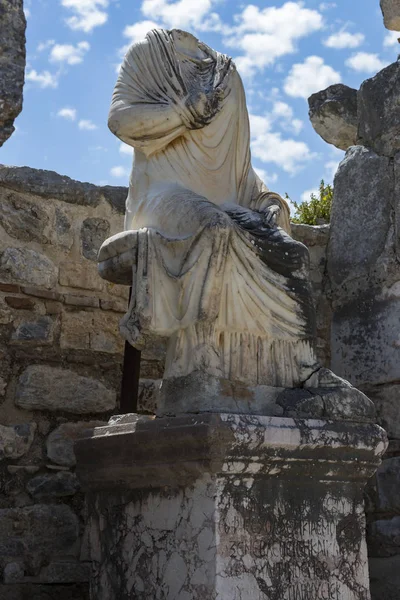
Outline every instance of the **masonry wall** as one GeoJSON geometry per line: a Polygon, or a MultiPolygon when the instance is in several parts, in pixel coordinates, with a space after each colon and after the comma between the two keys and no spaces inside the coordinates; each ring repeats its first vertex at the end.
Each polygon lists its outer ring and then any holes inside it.
{"type": "Polygon", "coordinates": [[[330,238],[327,255],[327,274],[325,286],[332,308],[331,346],[332,370],[366,393],[375,402],[378,423],[386,429],[390,440],[389,450],[375,476],[368,486],[367,518],[372,600],[398,600],[400,596],[400,238],[400,141],[399,133],[400,113],[399,103],[400,62],[397,61],[363,83],[357,94],[357,144],[349,148],[335,176],[330,238]]]}
{"type": "MultiPolygon", "coordinates": [[[[87,598],[88,567],[82,536],[84,522],[83,499],[74,470],[73,440],[86,428],[104,423],[118,411],[123,345],[117,325],[127,305],[127,288],[106,283],[97,275],[96,254],[103,240],[122,229],[126,189],[95,186],[74,181],[51,172],[0,166],[0,574],[0,598],[16,600],[28,598],[37,600],[87,598]]],[[[142,362],[142,376],[139,407],[142,411],[152,411],[154,381],[162,374],[162,356],[144,355],[142,362]]]]}

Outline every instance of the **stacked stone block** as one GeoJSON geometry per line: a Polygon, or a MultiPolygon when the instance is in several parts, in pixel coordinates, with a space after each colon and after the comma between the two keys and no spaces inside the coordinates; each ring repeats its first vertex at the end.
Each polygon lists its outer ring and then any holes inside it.
{"type": "MultiPolygon", "coordinates": [[[[357,118],[357,136],[340,165],[334,181],[334,197],[327,257],[327,279],[325,285],[332,306],[331,351],[331,369],[366,393],[375,403],[379,423],[387,430],[390,441],[389,450],[368,491],[367,513],[372,599],[395,600],[399,599],[400,539],[400,382],[400,167],[400,63],[396,62],[363,83],[357,94],[356,111],[350,119],[349,106],[341,111],[334,109],[329,113],[332,132],[343,126],[344,114],[346,123],[357,118]],[[335,118],[340,121],[335,127],[335,118]]],[[[327,115],[313,112],[314,128],[320,133],[327,115]]],[[[336,146],[336,136],[323,138],[336,146]]],[[[321,106],[328,94],[325,90],[321,95],[321,106]]],[[[309,104],[317,105],[315,98],[309,104]]]]}
{"type": "MultiPolygon", "coordinates": [[[[127,305],[128,288],[108,285],[97,275],[96,259],[98,248],[106,237],[122,229],[126,188],[95,187],[50,172],[0,166],[0,515],[0,597],[5,600],[44,599],[53,598],[69,600],[87,598],[89,567],[82,538],[84,521],[83,498],[75,473],[74,442],[84,430],[106,423],[111,414],[117,412],[123,350],[123,341],[119,333],[118,323],[127,305]]],[[[152,411],[154,382],[162,373],[162,356],[144,354],[139,404],[141,411],[152,411]]]]}

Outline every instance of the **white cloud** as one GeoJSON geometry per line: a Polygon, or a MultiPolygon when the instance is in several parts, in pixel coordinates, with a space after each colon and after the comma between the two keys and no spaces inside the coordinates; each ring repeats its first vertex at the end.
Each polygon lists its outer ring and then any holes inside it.
{"type": "Polygon", "coordinates": [[[239,71],[246,76],[252,76],[256,70],[272,65],[279,57],[296,52],[296,43],[303,38],[323,28],[323,19],[321,14],[315,10],[304,8],[303,3],[290,1],[279,7],[274,6],[261,9],[254,5],[248,5],[240,15],[236,16],[237,26],[225,40],[228,45],[236,49],[240,48],[244,53],[235,59],[239,71]]]}
{"type": "Polygon", "coordinates": [[[45,41],[47,42],[42,42],[38,44],[37,49],[38,52],[41,52],[47,49],[55,44],[55,40],[51,40],[53,39],[49,40],[45,41]]]}
{"type": "Polygon", "coordinates": [[[261,168],[258,168],[254,167],[254,170],[256,173],[265,184],[266,184],[269,188],[270,184],[276,183],[278,179],[278,175],[275,173],[269,173],[265,170],[261,168]]]}
{"type": "Polygon", "coordinates": [[[251,149],[254,157],[265,163],[272,163],[278,166],[285,171],[293,175],[302,169],[304,165],[315,156],[310,150],[306,143],[291,139],[282,138],[282,133],[271,131],[271,118],[267,116],[250,115],[251,139],[251,149]]]}
{"type": "Polygon", "coordinates": [[[28,19],[31,15],[30,9],[28,8],[24,8],[23,11],[25,15],[25,18],[28,19]]]}
{"type": "Polygon", "coordinates": [[[52,74],[48,71],[44,71],[40,73],[35,70],[36,69],[32,69],[27,72],[25,77],[26,81],[29,81],[36,84],[42,88],[56,88],[58,85],[58,74],[52,74]]]}
{"type": "Polygon", "coordinates": [[[50,62],[65,62],[70,65],[74,65],[83,62],[83,58],[86,53],[90,48],[89,42],[84,41],[79,43],[75,46],[67,44],[55,44],[52,48],[49,58],[50,62]]]}
{"type": "Polygon", "coordinates": [[[111,176],[117,178],[124,178],[129,177],[130,173],[129,169],[123,166],[115,166],[111,168],[110,173],[111,176]]]}
{"type": "Polygon", "coordinates": [[[153,19],[160,19],[165,27],[174,28],[208,30],[219,30],[221,27],[219,16],[211,10],[218,0],[143,0],[141,8],[141,12],[145,17],[153,19]]]}
{"type": "Polygon", "coordinates": [[[153,21],[147,20],[137,22],[130,26],[126,26],[123,32],[124,37],[129,39],[130,44],[135,43],[144,39],[147,33],[151,30],[159,27],[159,25],[153,21]]]}
{"type": "Polygon", "coordinates": [[[286,102],[278,101],[274,103],[271,115],[274,120],[279,122],[283,129],[297,135],[299,134],[303,127],[303,123],[300,119],[294,118],[293,110],[286,102]]]}
{"type": "Polygon", "coordinates": [[[275,116],[290,119],[293,117],[293,110],[287,103],[280,101],[276,101],[278,102],[275,102],[273,107],[273,111],[272,111],[275,116]]]}
{"type": "Polygon", "coordinates": [[[301,202],[309,202],[311,198],[311,194],[313,194],[318,197],[319,195],[319,189],[317,188],[312,188],[314,189],[309,189],[304,191],[300,196],[301,202]]]}
{"type": "MultiPolygon", "coordinates": [[[[120,48],[118,53],[121,59],[124,57],[129,48],[131,44],[136,43],[144,39],[147,33],[151,30],[160,27],[160,25],[153,21],[147,20],[137,22],[132,25],[126,26],[123,32],[124,37],[128,38],[129,43],[120,48]]],[[[119,73],[121,63],[116,65],[116,72],[119,73]]]]}
{"type": "Polygon", "coordinates": [[[337,4],[334,2],[322,2],[319,6],[319,10],[323,12],[330,10],[337,7],[337,4]]]}
{"type": "Polygon", "coordinates": [[[132,156],[133,152],[133,148],[127,144],[126,144],[122,142],[119,147],[119,153],[127,155],[132,156]]]}
{"type": "Polygon", "coordinates": [[[67,120],[74,121],[76,118],[77,111],[74,108],[64,107],[57,112],[57,116],[58,116],[67,120]]]}
{"type": "Polygon", "coordinates": [[[363,43],[365,39],[365,35],[361,33],[355,33],[353,34],[346,31],[342,30],[328,37],[323,43],[326,47],[338,49],[350,48],[354,48],[359,47],[363,43]]]}
{"type": "Polygon", "coordinates": [[[352,69],[358,72],[369,73],[375,73],[380,70],[384,68],[388,63],[381,60],[377,54],[363,52],[359,52],[354,54],[344,62],[346,65],[352,69]]]}
{"type": "Polygon", "coordinates": [[[93,130],[97,129],[97,125],[94,124],[91,120],[81,119],[78,124],[79,129],[84,130],[93,130]]]}
{"type": "Polygon", "coordinates": [[[304,63],[297,63],[293,65],[284,83],[284,90],[289,96],[307,98],[313,93],[317,92],[333,84],[341,82],[341,74],[333,69],[331,66],[325,64],[323,58],[316,56],[310,56],[305,59],[304,63]]]}
{"type": "Polygon", "coordinates": [[[396,31],[387,31],[384,39],[383,46],[386,48],[392,47],[396,47],[396,49],[400,49],[399,41],[400,35],[400,33],[396,31]]]}
{"type": "Polygon", "coordinates": [[[106,10],[109,4],[109,0],[61,0],[61,5],[66,8],[72,11],[73,15],[65,20],[69,27],[74,30],[80,30],[86,32],[91,32],[94,28],[105,24],[108,18],[106,10]]]}

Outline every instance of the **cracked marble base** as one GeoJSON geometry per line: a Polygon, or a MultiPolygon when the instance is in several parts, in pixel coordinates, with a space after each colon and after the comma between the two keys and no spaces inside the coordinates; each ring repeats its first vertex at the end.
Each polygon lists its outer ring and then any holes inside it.
{"type": "Polygon", "coordinates": [[[93,567],[91,599],[103,600],[370,600],[362,488],[375,470],[386,447],[386,438],[382,429],[375,425],[248,415],[210,414],[160,419],[123,419],[112,425],[94,430],[92,437],[80,441],[76,448],[80,480],[86,488],[89,517],[86,533],[93,567]]]}

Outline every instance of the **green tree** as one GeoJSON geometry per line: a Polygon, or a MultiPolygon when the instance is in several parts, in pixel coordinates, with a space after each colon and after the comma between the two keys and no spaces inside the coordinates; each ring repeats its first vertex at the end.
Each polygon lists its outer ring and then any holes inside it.
{"type": "MultiPolygon", "coordinates": [[[[301,223],[311,225],[317,225],[331,222],[330,221],[331,210],[333,195],[333,187],[328,184],[326,186],[324,180],[321,180],[318,196],[312,193],[309,201],[305,201],[299,204],[295,202],[292,202],[296,210],[294,215],[291,220],[295,223],[301,223]]],[[[286,193],[286,198],[290,200],[290,199],[286,193]]]]}

